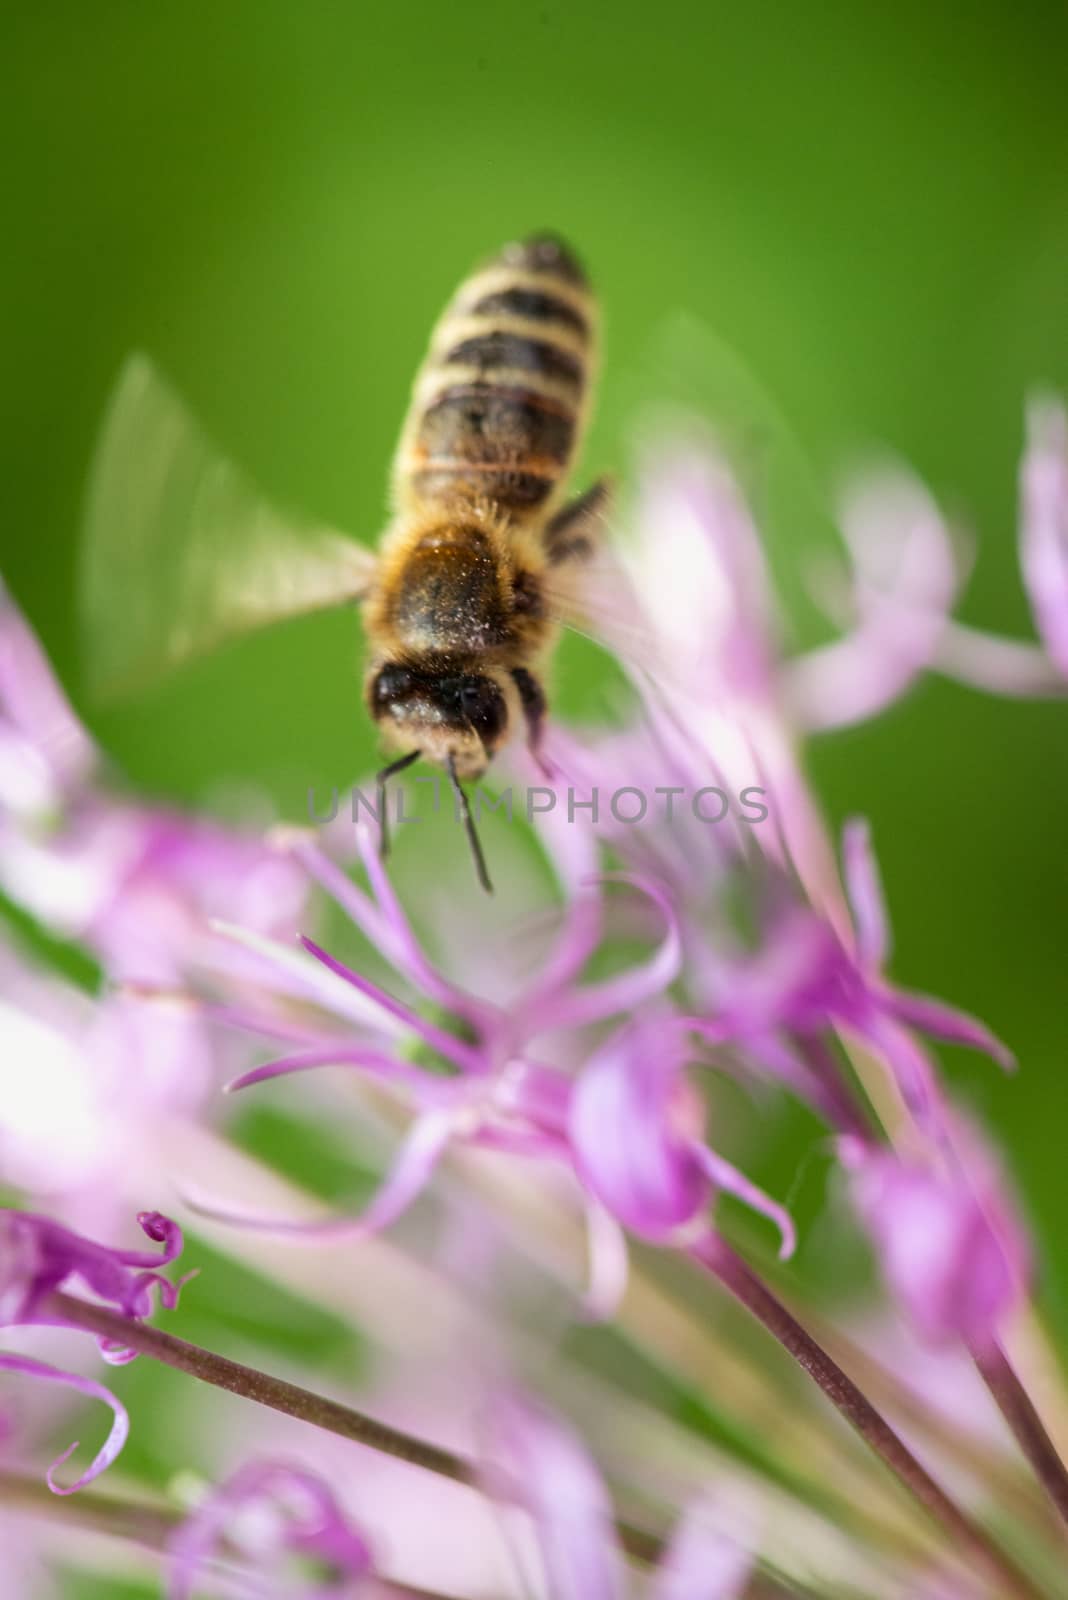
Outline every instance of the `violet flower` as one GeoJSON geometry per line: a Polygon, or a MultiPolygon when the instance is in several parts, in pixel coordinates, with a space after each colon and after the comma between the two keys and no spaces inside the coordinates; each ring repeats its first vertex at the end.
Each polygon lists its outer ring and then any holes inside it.
{"type": "Polygon", "coordinates": [[[947,532],[926,492],[902,470],[886,471],[859,483],[844,501],[842,521],[853,565],[855,628],[847,637],[808,656],[786,659],[778,642],[779,622],[762,546],[742,492],[728,465],[714,447],[664,452],[647,465],[632,539],[621,552],[637,601],[625,618],[617,642],[623,660],[633,660],[640,639],[644,671],[686,697],[686,721],[706,749],[717,750],[730,723],[746,726],[759,742],[762,724],[780,720],[799,730],[840,726],[877,714],[901,695],[932,659],[958,583],[947,532]]]}
{"type": "Polygon", "coordinates": [[[125,1177],[160,1133],[163,1117],[190,1110],[203,1102],[205,1087],[212,1079],[214,1041],[194,1008],[177,997],[150,1003],[124,990],[109,991],[98,999],[62,978],[36,967],[0,944],[0,1183],[48,1204],[79,1226],[107,1230],[132,1203],[125,1177]]]}
{"type": "MultiPolygon", "coordinates": [[[[523,1396],[501,1396],[491,1417],[489,1483],[508,1500],[518,1500],[531,1518],[548,1594],[555,1600],[623,1600],[628,1592],[623,1553],[614,1527],[611,1502],[598,1469],[577,1435],[557,1416],[523,1396]]],[[[696,1500],[684,1514],[647,1590],[650,1600],[735,1600],[743,1594],[754,1565],[752,1554],[723,1529],[710,1498],[696,1500]]]]}
{"type": "Polygon", "coordinates": [[[578,1170],[606,1209],[632,1233],[656,1243],[679,1242],[692,1229],[703,1230],[708,1206],[719,1192],[728,1192],[774,1222],[781,1236],[780,1256],[789,1256],[796,1246],[795,1232],[789,1215],[702,1140],[703,1102],[685,1079],[686,1043],[677,1018],[650,1010],[638,1016],[598,1048],[580,1074],[571,1100],[570,1129],[578,1170]]]}
{"type": "Polygon", "coordinates": [[[554,730],[548,754],[568,785],[605,796],[655,775],[661,810],[628,827],[602,802],[597,829],[628,866],[669,885],[679,920],[684,976],[699,1029],[711,1040],[743,1046],[756,1064],[784,1079],[834,1122],[842,1119],[843,1093],[807,1060],[833,1028],[849,1030],[885,1060],[917,1115],[936,1116],[939,1097],[932,1067],[909,1028],[988,1051],[1007,1064],[1009,1054],[980,1023],[934,1000],[900,991],[883,978],[887,942],[873,859],[861,824],[847,828],[845,846],[851,927],[826,831],[796,755],[796,736],[802,729],[837,725],[883,709],[932,663],[957,585],[949,536],[929,495],[902,472],[870,477],[846,502],[842,520],[853,557],[854,631],[845,639],[787,663],[777,644],[778,622],[760,541],[737,483],[716,453],[691,451],[662,457],[648,472],[631,543],[622,550],[629,599],[615,638],[642,696],[640,714],[624,732],[578,741],[554,730]],[[739,941],[723,909],[739,893],[760,925],[756,952],[739,941]],[[714,826],[694,808],[694,795],[720,790],[730,812],[714,826]]]}
{"type": "Polygon", "coordinates": [[[52,931],[86,944],[114,980],[177,984],[210,949],[209,918],[225,913],[267,933],[287,931],[302,911],[301,876],[257,837],[205,819],[132,802],[104,783],[101,760],[70,706],[34,636],[6,591],[0,584],[0,856],[0,887],[52,931]]]}
{"type": "Polygon", "coordinates": [[[873,1241],[889,1288],[921,1336],[937,1344],[957,1337],[979,1352],[989,1349],[1014,1312],[1025,1302],[1030,1287],[1031,1265],[1027,1235],[1006,1190],[996,1160],[973,1129],[957,1130],[952,1148],[944,1145],[927,1159],[841,1141],[841,1152],[854,1204],[873,1241]]]}
{"type": "Polygon", "coordinates": [[[852,920],[848,940],[828,919],[798,899],[796,886],[784,877],[777,878],[771,913],[755,954],[723,963],[720,978],[721,1002],[710,1015],[692,1018],[694,1029],[712,1043],[737,1043],[747,1047],[755,1060],[782,1077],[834,1122],[837,1100],[828,1097],[829,1082],[813,1074],[811,1050],[794,1048],[817,1042],[832,1029],[840,1029],[874,1050],[888,1065],[908,1106],[918,1118],[935,1127],[942,1114],[942,1098],[932,1064],[910,1031],[915,1029],[941,1041],[978,1050],[1008,1069],[1014,1065],[1013,1055],[982,1022],[938,999],[896,987],[883,974],[890,952],[890,928],[868,824],[856,818],[844,828],[842,851],[844,881],[852,920]]]}
{"type": "Polygon", "coordinates": [[[304,902],[302,873],[259,838],[205,820],[135,803],[106,784],[102,759],[74,714],[33,634],[6,591],[0,586],[0,888],[51,932],[83,943],[103,967],[107,987],[95,998],[31,966],[13,944],[0,943],[0,1181],[32,1195],[50,1195],[83,1221],[86,1207],[105,1226],[108,1200],[126,1209],[130,1200],[121,1187],[125,1150],[142,1145],[161,1115],[200,1106],[212,1076],[218,1042],[195,1009],[184,1004],[132,1002],[131,988],[179,989],[194,970],[224,964],[231,991],[240,984],[240,954],[210,933],[210,917],[224,912],[265,933],[289,932],[304,902]]]}
{"type": "Polygon", "coordinates": [[[955,622],[945,630],[937,662],[942,671],[966,683],[1004,695],[1025,697],[1059,695],[1068,692],[1068,415],[1061,400],[1048,395],[1033,398],[1027,415],[1027,443],[1020,470],[1019,553],[1020,568],[1041,643],[1037,645],[1001,638],[955,622]]]}
{"type": "Polygon", "coordinates": [[[369,1543],[347,1521],[326,1482],[306,1470],[282,1461],[255,1461],[244,1466],[215,1488],[169,1540],[167,1600],[191,1600],[201,1575],[215,1569],[231,1583],[227,1591],[258,1598],[279,1593],[279,1568],[290,1558],[307,1558],[326,1565],[333,1575],[326,1581],[285,1588],[286,1600],[343,1600],[363,1592],[374,1567],[369,1543]],[[216,1556],[217,1548],[225,1540],[226,1558],[216,1556]],[[242,1567],[234,1568],[233,1557],[243,1558],[242,1567]]]}
{"type": "MultiPolygon", "coordinates": [[[[185,1278],[173,1283],[158,1270],[178,1258],[184,1244],[179,1226],[158,1212],[142,1212],[137,1219],[147,1238],[163,1246],[159,1254],[102,1246],[45,1217],[22,1211],[0,1211],[0,1326],[79,1326],[67,1322],[46,1304],[53,1292],[81,1288],[134,1322],[151,1314],[153,1289],[166,1309],[174,1309],[185,1278]]],[[[59,1486],[54,1474],[78,1446],[74,1443],[51,1464],[46,1479],[56,1494],[70,1494],[92,1482],[115,1460],[126,1440],[129,1424],[124,1407],[108,1389],[81,1375],[60,1370],[21,1354],[1,1353],[0,1368],[42,1380],[56,1382],[103,1401],[113,1412],[114,1420],[107,1441],[85,1472],[70,1487],[59,1486]]],[[[104,1338],[98,1342],[105,1360],[116,1366],[134,1359],[133,1350],[104,1338]]]]}
{"type": "Polygon", "coordinates": [[[667,925],[649,959],[599,983],[584,983],[580,976],[597,943],[602,894],[589,884],[571,899],[549,956],[506,1007],[458,988],[428,961],[396,897],[367,828],[357,836],[374,897],[365,894],[305,837],[290,837],[290,848],[417,993],[453,1019],[452,1028],[398,999],[305,938],[303,956],[233,928],[230,935],[265,959],[287,988],[316,1003],[323,1021],[290,1024],[291,1053],[241,1075],[230,1089],[333,1064],[350,1066],[398,1092],[415,1113],[391,1172],[364,1212],[308,1222],[249,1216],[194,1196],[197,1208],[223,1221],[308,1236],[376,1230],[390,1225],[420,1194],[453,1141],[561,1164],[575,1175],[590,1227],[593,1310],[605,1315],[622,1293],[626,1259],[619,1224],[651,1239],[666,1239],[725,1187],[774,1219],[789,1247],[793,1234],[786,1214],[700,1141],[696,1125],[680,1140],[673,1125],[679,1105],[689,1104],[682,1080],[682,1056],[662,1045],[674,1030],[667,1007],[647,1021],[629,1024],[597,1049],[575,1044],[576,1071],[570,1074],[541,1053],[540,1042],[633,1012],[662,996],[679,971],[680,947],[674,913],[663,891],[651,881],[631,880],[667,925]],[[646,1159],[645,1140],[666,1158],[663,1190],[637,1197],[599,1162],[589,1124],[598,1100],[609,1100],[620,1138],[630,1118],[640,1119],[632,1152],[639,1164],[646,1159]],[[406,1052],[412,1039],[430,1052],[440,1069],[417,1065],[406,1052]]]}

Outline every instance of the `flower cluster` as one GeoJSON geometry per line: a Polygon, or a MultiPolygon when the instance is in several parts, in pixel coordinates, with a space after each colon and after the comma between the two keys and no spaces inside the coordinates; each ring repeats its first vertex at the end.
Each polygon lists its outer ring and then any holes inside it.
{"type": "MultiPolygon", "coordinates": [[[[489,934],[450,899],[435,943],[436,899],[403,901],[366,820],[348,860],[341,830],[246,832],[137,801],[117,788],[10,598],[0,593],[0,889],[22,920],[0,948],[0,1181],[10,1202],[0,1219],[0,1369],[106,1403],[114,1418],[106,1442],[72,1485],[45,1474],[56,1496],[86,1488],[118,1457],[131,1427],[126,1376],[107,1388],[77,1366],[46,1363],[38,1351],[72,1340],[119,1369],[144,1355],[271,1413],[273,1428],[234,1458],[202,1397],[164,1430],[173,1478],[156,1501],[103,1497],[84,1520],[150,1550],[171,1600],[201,1593],[315,1597],[456,1591],[447,1530],[480,1504],[481,1593],[535,1593],[549,1600],[726,1600],[810,1592],[1037,1596],[1056,1561],[1050,1506],[1068,1519],[1068,1475],[1030,1392],[1025,1354],[1035,1254],[994,1152],[946,1092],[932,1046],[965,1045],[1010,1069],[1014,1057],[980,1020],[892,979],[890,922],[866,822],[849,821],[836,849],[804,773],[804,736],[876,714],[931,669],[1016,692],[1047,690],[1068,673],[1068,425],[1047,401],[1033,411],[1022,477],[1021,561],[1042,648],[983,638],[950,619],[961,575],[941,513],[921,486],[900,473],[859,484],[842,505],[850,574],[830,600],[849,625],[835,642],[790,658],[758,533],[731,471],[712,449],[677,445],[645,464],[633,525],[595,620],[631,678],[633,701],[613,730],[549,730],[538,775],[561,794],[613,793],[656,772],[658,794],[760,788],[766,821],[733,814],[714,829],[670,805],[630,827],[611,808],[542,812],[535,841],[556,890],[548,912],[503,874],[505,908],[489,934]],[[878,1350],[820,1334],[799,1273],[757,1268],[737,1243],[729,1199],[772,1226],[779,1263],[795,1255],[798,1231],[786,1203],[746,1173],[722,1080],[727,1075],[768,1095],[786,1091],[820,1119],[854,1231],[865,1235],[889,1301],[923,1342],[980,1377],[1015,1438],[963,1436],[948,1408],[918,1408],[878,1350]],[[228,1180],[252,1169],[266,1193],[290,1193],[272,1165],[271,1134],[226,1121],[212,1093],[241,1042],[231,1095],[281,1080],[305,1086],[313,1109],[309,1188],[335,1134],[365,1115],[397,1145],[365,1206],[299,1215],[238,1205],[228,1180]],[[163,1272],[183,1251],[182,1229],[154,1209],[137,1218],[158,1253],[102,1245],[176,1127],[196,1130],[221,1167],[218,1184],[186,1184],[180,1196],[217,1251],[202,1315],[220,1320],[227,1258],[244,1274],[221,1322],[253,1348],[284,1348],[295,1369],[286,1379],[147,1325],[154,1309],[175,1310],[183,1283],[163,1272]],[[329,1399],[291,1339],[269,1274],[337,1319],[350,1273],[407,1290],[398,1336],[331,1373],[329,1399]],[[793,1356],[943,1534],[938,1548],[884,1501],[885,1482],[838,1432],[823,1442],[820,1419],[718,1311],[712,1281],[793,1356]],[[551,1208],[552,1226],[588,1247],[583,1303],[529,1243],[551,1208]],[[470,1293],[472,1258],[502,1249],[500,1281],[530,1272],[515,1308],[470,1293]],[[26,926],[90,958],[84,982],[47,967],[26,926]],[[291,1449],[298,1430],[344,1440],[343,1464],[291,1449]],[[1005,1542],[972,1510],[996,1496],[1020,1516],[1005,1542]],[[431,1476],[465,1499],[432,1522],[424,1512],[431,1476]],[[409,1472],[388,1506],[370,1451],[409,1472]],[[563,1412],[575,1410],[592,1433],[602,1472],[563,1412]],[[438,1303],[462,1335],[434,1343],[438,1303]],[[413,1394],[430,1396],[428,1418],[412,1431],[413,1394]],[[463,1252],[448,1229],[421,1223],[462,1218],[463,1252]]],[[[0,1483],[39,1513],[38,1477],[9,1466],[26,1431],[0,1425],[0,1483]]]]}

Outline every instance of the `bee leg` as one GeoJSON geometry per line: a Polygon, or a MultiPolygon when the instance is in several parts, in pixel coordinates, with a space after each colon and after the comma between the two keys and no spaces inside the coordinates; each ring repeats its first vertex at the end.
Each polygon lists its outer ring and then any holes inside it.
{"type": "Polygon", "coordinates": [[[390,838],[388,820],[388,804],[386,784],[389,778],[409,767],[418,759],[420,751],[417,749],[401,757],[379,771],[376,776],[379,829],[379,854],[383,861],[388,857],[390,846],[390,838]]]}
{"type": "Polygon", "coordinates": [[[552,779],[555,774],[539,752],[547,709],[546,696],[540,684],[531,672],[524,667],[513,668],[511,675],[518,691],[527,727],[529,751],[546,778],[552,779]]]}
{"type": "Polygon", "coordinates": [[[570,560],[584,560],[593,553],[597,540],[597,525],[604,517],[611,495],[611,485],[609,479],[601,479],[560,511],[548,522],[544,535],[545,548],[550,562],[554,566],[570,560]]]}

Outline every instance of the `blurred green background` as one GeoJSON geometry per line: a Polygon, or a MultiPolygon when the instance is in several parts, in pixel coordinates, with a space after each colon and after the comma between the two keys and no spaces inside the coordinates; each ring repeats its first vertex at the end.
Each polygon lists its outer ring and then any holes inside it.
{"type": "MultiPolygon", "coordinates": [[[[821,495],[856,449],[882,443],[905,456],[978,534],[978,562],[963,614],[991,628],[1030,633],[1015,562],[1015,480],[1025,392],[1037,381],[1068,390],[1068,109],[1063,85],[1068,16],[1062,3],[958,7],[688,3],[354,4],[61,4],[5,7],[2,104],[5,188],[2,568],[95,730],[132,782],[153,793],[203,803],[255,784],[300,817],[309,783],[347,783],[373,756],[355,676],[356,627],[346,615],[299,623],[230,649],[132,706],[102,713],[83,704],[73,617],[78,511],[93,434],[120,361],[133,346],[149,350],[217,437],[270,491],[370,540],[381,524],[385,476],[411,379],[434,316],[472,262],[514,234],[549,225],[572,238],[589,264],[606,306],[606,364],[586,470],[627,469],[627,422],[672,317],[693,316],[785,418],[821,495]]],[[[1064,1176],[1068,715],[1063,705],[1011,705],[931,680],[878,722],[815,744],[812,771],[834,818],[859,810],[873,817],[897,928],[897,976],[977,1010],[1018,1049],[1024,1071],[1012,1083],[983,1061],[951,1060],[949,1070],[1006,1139],[1047,1259],[1046,1304],[1068,1325],[1064,1176]]],[[[798,601],[802,559],[830,528],[779,498],[769,533],[800,643],[819,638],[817,619],[798,601]]],[[[560,689],[565,711],[597,704],[590,656],[571,652],[560,689]]]]}

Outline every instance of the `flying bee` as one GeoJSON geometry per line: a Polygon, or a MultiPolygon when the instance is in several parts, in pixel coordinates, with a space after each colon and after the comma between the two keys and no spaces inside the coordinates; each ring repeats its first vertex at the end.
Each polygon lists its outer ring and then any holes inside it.
{"type": "Polygon", "coordinates": [[[584,272],[568,247],[541,234],[507,247],[463,283],[434,330],[414,391],[392,472],[392,517],[376,555],[352,539],[273,506],[231,462],[221,458],[144,356],[129,361],[106,419],[91,476],[82,584],[91,682],[105,692],[138,682],[237,634],[288,616],[360,601],[370,651],[365,683],[366,704],[394,758],[378,775],[383,847],[387,843],[385,783],[421,756],[446,769],[484,888],[491,887],[464,788],[519,730],[536,756],[547,711],[543,672],[563,621],[581,624],[585,614],[576,578],[593,553],[608,494],[602,482],[566,504],[561,499],[581,439],[594,360],[596,309],[584,272]]]}

